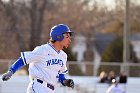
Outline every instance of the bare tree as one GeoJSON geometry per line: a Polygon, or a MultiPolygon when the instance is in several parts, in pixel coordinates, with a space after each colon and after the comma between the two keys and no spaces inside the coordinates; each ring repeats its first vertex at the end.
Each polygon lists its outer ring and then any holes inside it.
{"type": "Polygon", "coordinates": [[[30,35],[31,33],[30,42],[30,48],[31,50],[37,45],[40,43],[41,36],[42,28],[43,21],[45,8],[47,3],[47,0],[40,0],[42,1],[38,0],[32,0],[31,3],[30,17],[31,19],[31,30],[30,35]]]}
{"type": "Polygon", "coordinates": [[[6,29],[5,30],[7,35],[8,33],[8,37],[11,37],[11,35],[14,35],[10,33],[14,33],[14,34],[16,37],[17,42],[19,46],[19,50],[21,51],[25,49],[25,45],[24,41],[23,34],[19,26],[20,22],[21,24],[21,20],[22,16],[24,16],[21,11],[22,7],[18,7],[22,5],[18,5],[17,2],[16,4],[14,0],[11,0],[7,3],[5,3],[1,0],[0,0],[0,4],[2,8],[3,6],[3,11],[6,15],[9,20],[7,21],[10,21],[6,23],[8,23],[8,25],[6,29]]]}

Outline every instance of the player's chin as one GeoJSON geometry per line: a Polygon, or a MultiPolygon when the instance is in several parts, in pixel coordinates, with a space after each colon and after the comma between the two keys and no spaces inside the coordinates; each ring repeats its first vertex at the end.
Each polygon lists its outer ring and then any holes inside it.
{"type": "Polygon", "coordinates": [[[64,48],[68,48],[70,44],[71,43],[64,45],[63,49],[64,48]]]}
{"type": "Polygon", "coordinates": [[[63,50],[64,49],[68,48],[68,46],[63,46],[63,50]]]}

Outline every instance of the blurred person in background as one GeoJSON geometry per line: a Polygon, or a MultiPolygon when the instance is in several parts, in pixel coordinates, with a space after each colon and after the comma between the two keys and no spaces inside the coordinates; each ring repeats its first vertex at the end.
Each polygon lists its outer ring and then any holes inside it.
{"type": "Polygon", "coordinates": [[[117,78],[116,77],[115,72],[114,71],[110,71],[108,77],[108,83],[110,83],[111,84],[113,79],[117,78]]]}
{"type": "Polygon", "coordinates": [[[104,71],[103,70],[100,74],[99,78],[100,78],[99,84],[100,83],[108,83],[108,76],[106,72],[104,71]]]}
{"type": "Polygon", "coordinates": [[[106,93],[125,93],[125,91],[119,86],[119,82],[115,79],[112,79],[112,85],[107,89],[106,93]]]}
{"type": "Polygon", "coordinates": [[[121,72],[119,76],[119,83],[127,83],[127,74],[126,76],[124,72],[121,72]]]}

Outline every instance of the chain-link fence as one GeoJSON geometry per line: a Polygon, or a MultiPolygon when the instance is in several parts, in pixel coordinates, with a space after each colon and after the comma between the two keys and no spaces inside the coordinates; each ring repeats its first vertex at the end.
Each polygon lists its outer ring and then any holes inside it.
{"type": "Polygon", "coordinates": [[[111,62],[102,62],[99,64],[98,65],[93,63],[94,62],[74,62],[70,61],[72,62],[68,62],[68,68],[70,72],[71,75],[78,75],[91,76],[95,76],[95,73],[97,73],[96,77],[97,76],[103,71],[107,72],[108,74],[111,70],[112,71],[114,72],[116,76],[120,74],[120,72],[123,72],[125,67],[126,69],[127,67],[127,75],[130,77],[140,77],[140,63],[127,63],[123,64],[125,63],[111,62]]]}

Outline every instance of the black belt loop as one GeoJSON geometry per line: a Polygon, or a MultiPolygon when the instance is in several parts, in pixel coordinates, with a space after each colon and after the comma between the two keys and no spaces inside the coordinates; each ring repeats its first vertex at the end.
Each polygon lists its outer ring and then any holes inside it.
{"type": "Polygon", "coordinates": [[[50,85],[52,84],[47,83],[47,87],[53,90],[54,90],[54,86],[50,85]]]}
{"type": "MultiPolygon", "coordinates": [[[[54,86],[48,83],[47,82],[47,87],[53,90],[54,90],[54,86]]],[[[43,83],[43,81],[39,79],[37,79],[37,82],[41,83],[42,85],[43,83]]],[[[34,79],[33,78],[33,80],[34,80],[34,79]]]]}
{"type": "Polygon", "coordinates": [[[37,82],[41,83],[42,85],[43,81],[39,79],[38,79],[37,78],[37,82]]]}

